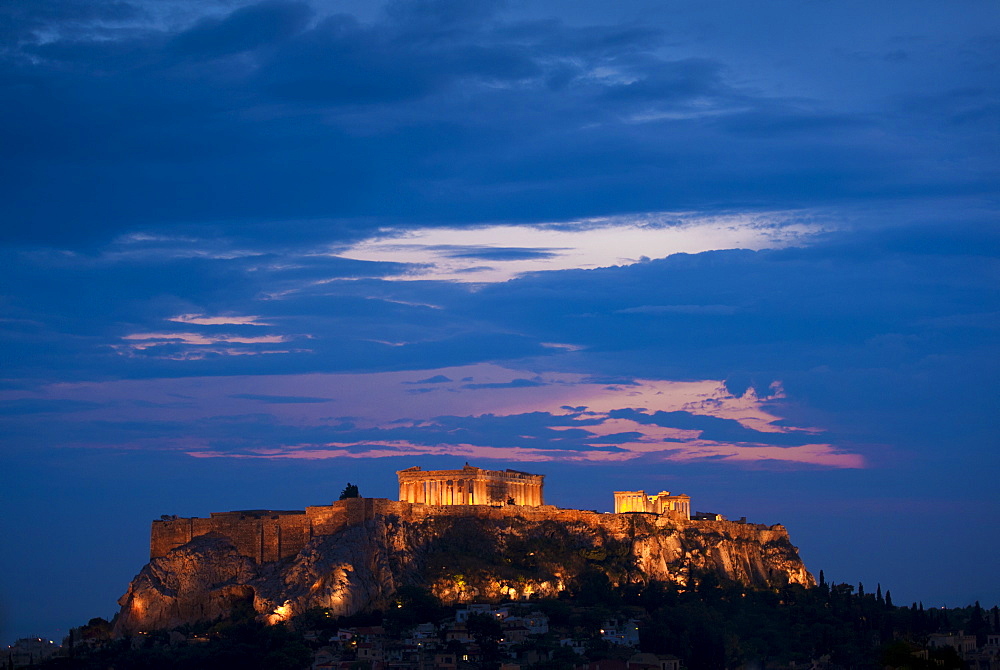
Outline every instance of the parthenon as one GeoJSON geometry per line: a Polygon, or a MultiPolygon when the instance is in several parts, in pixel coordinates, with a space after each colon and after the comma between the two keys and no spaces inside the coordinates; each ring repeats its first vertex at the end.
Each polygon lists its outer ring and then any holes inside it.
{"type": "Polygon", "coordinates": [[[637,491],[614,491],[615,513],[632,512],[642,512],[680,516],[686,519],[690,518],[690,496],[682,494],[672,496],[669,491],[663,491],[650,497],[642,490],[637,491]]]}
{"type": "Polygon", "coordinates": [[[461,470],[422,471],[420,467],[416,466],[397,472],[399,484],[399,501],[404,502],[437,505],[497,505],[512,504],[526,506],[543,506],[543,485],[544,475],[536,475],[509,469],[502,471],[486,470],[466,464],[461,470]]]}

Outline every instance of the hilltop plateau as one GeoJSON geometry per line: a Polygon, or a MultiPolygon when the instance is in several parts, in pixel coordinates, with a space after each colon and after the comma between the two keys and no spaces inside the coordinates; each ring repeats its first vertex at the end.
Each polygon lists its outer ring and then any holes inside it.
{"type": "Polygon", "coordinates": [[[750,587],[813,586],[814,580],[801,561],[784,527],[718,520],[693,520],[652,513],[602,513],[561,509],[551,506],[432,505],[355,497],[303,512],[252,511],[216,514],[210,519],[164,519],[154,522],[150,563],[143,567],[121,599],[114,632],[121,635],[225,617],[237,609],[251,607],[263,621],[278,623],[317,607],[341,615],[391,607],[400,588],[411,585],[427,588],[444,603],[551,597],[567,591],[571,594],[594,583],[616,586],[663,581],[686,587],[709,575],[750,587]]]}

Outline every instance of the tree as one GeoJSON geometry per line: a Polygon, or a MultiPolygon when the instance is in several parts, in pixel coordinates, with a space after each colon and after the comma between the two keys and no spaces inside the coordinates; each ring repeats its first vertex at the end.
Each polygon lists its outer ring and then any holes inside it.
{"type": "Polygon", "coordinates": [[[349,482],[339,496],[339,500],[344,500],[350,498],[356,498],[360,497],[359,492],[358,486],[349,482]]]}

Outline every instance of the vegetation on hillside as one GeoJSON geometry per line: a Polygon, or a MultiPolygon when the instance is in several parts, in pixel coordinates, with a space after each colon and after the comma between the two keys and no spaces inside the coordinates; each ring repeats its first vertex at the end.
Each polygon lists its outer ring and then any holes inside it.
{"type": "MultiPolygon", "coordinates": [[[[614,647],[601,639],[600,632],[606,621],[634,619],[640,622],[640,651],[677,655],[689,670],[721,670],[740,667],[774,668],[813,662],[833,668],[905,668],[911,670],[960,670],[964,664],[951,648],[915,654],[933,632],[962,629],[981,638],[1000,629],[1000,612],[975,606],[952,609],[924,609],[922,605],[894,606],[890,594],[865,592],[863,586],[821,583],[812,589],[793,585],[779,590],[753,590],[734,583],[721,583],[712,575],[701,575],[696,587],[684,590],[663,582],[615,589],[604,571],[585,568],[561,598],[522,603],[548,615],[551,632],[518,645],[516,651],[538,650],[546,653],[546,660],[526,665],[533,670],[569,670],[585,661],[559,645],[560,635],[587,639],[586,660],[622,657],[634,651],[614,647]]],[[[455,608],[443,606],[425,589],[412,585],[401,590],[387,612],[371,612],[350,617],[333,617],[327,610],[313,609],[285,625],[267,626],[257,621],[251,608],[237,611],[227,620],[93,644],[111,630],[103,620],[93,620],[76,633],[89,644],[75,648],[73,657],[52,659],[39,667],[84,670],[155,670],[171,668],[230,668],[296,670],[309,667],[313,652],[342,627],[382,625],[390,637],[399,637],[416,625],[427,622],[439,624],[454,616],[455,608]]],[[[471,617],[469,630],[485,652],[478,667],[493,669],[503,660],[503,651],[496,645],[499,630],[493,621],[471,617]]],[[[540,545],[536,554],[544,556],[545,547],[540,545]]]]}

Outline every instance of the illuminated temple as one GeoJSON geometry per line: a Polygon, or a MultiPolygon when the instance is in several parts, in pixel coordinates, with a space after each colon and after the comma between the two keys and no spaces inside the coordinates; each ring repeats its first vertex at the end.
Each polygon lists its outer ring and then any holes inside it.
{"type": "Polygon", "coordinates": [[[543,485],[544,475],[536,475],[509,469],[501,471],[481,469],[467,464],[462,469],[424,471],[416,466],[397,472],[399,487],[399,501],[404,502],[437,505],[501,505],[510,504],[526,506],[543,506],[543,485]]]}
{"type": "Polygon", "coordinates": [[[614,491],[615,513],[634,512],[641,512],[672,515],[690,518],[690,497],[684,494],[676,495],[671,495],[669,491],[663,491],[654,495],[648,495],[642,490],[637,491],[614,491]]]}

